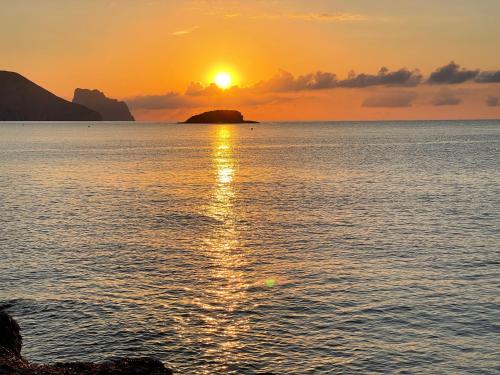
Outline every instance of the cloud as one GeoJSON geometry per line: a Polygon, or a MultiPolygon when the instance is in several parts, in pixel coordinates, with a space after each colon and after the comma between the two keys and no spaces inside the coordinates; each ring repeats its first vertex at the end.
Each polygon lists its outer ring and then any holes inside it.
{"type": "MultiPolygon", "coordinates": [[[[200,82],[191,82],[186,91],[184,95],[191,96],[210,96],[221,95],[228,92],[223,90],[213,83],[207,86],[203,86],[200,82]]],[[[234,91],[234,87],[230,89],[234,91]]]]}
{"type": "Polygon", "coordinates": [[[374,75],[364,73],[357,75],[352,71],[347,79],[338,80],[336,73],[318,71],[318,72],[301,75],[296,77],[287,71],[280,71],[277,75],[266,81],[262,81],[254,86],[254,89],[265,92],[283,92],[331,89],[340,87],[349,88],[359,88],[375,86],[404,86],[411,87],[416,86],[422,81],[422,75],[417,71],[411,71],[405,68],[392,72],[385,68],[381,68],[378,74],[374,75]]]}
{"type": "Polygon", "coordinates": [[[244,12],[240,13],[236,12],[216,11],[212,11],[208,15],[229,18],[244,17],[252,19],[271,20],[296,20],[310,22],[320,22],[324,23],[343,22],[358,22],[366,20],[368,17],[355,13],[285,13],[281,14],[272,12],[268,13],[257,13],[251,14],[244,12]]]}
{"type": "Polygon", "coordinates": [[[353,72],[350,73],[348,78],[339,82],[339,87],[348,87],[355,88],[384,85],[391,86],[416,86],[422,81],[422,76],[417,70],[413,71],[403,68],[397,71],[391,72],[386,68],[382,67],[377,75],[364,74],[364,73],[357,75],[353,72]]]}
{"type": "Polygon", "coordinates": [[[462,99],[457,96],[455,92],[446,89],[439,92],[438,92],[432,101],[433,106],[450,106],[459,105],[462,101],[462,99]]]}
{"type": "Polygon", "coordinates": [[[172,92],[162,95],[151,95],[139,96],[125,100],[131,109],[142,109],[153,110],[164,109],[185,108],[189,108],[196,107],[197,104],[178,93],[172,92]]]}
{"type": "MultiPolygon", "coordinates": [[[[359,74],[352,72],[344,79],[339,79],[335,73],[319,71],[296,76],[289,72],[282,70],[268,80],[261,81],[251,86],[243,87],[234,86],[227,90],[223,90],[213,83],[206,85],[195,82],[190,83],[185,92],[169,92],[159,95],[137,96],[126,100],[132,109],[152,110],[167,109],[186,109],[198,107],[213,106],[262,105],[293,100],[298,97],[299,93],[309,93],[318,96],[312,92],[343,89],[367,89],[375,87],[385,87],[388,93],[382,95],[377,95],[366,98],[362,104],[363,107],[411,107],[417,96],[415,92],[403,91],[404,87],[416,87],[425,82],[439,84],[443,87],[469,81],[477,83],[495,83],[500,77],[500,71],[474,71],[461,68],[458,64],[451,63],[436,70],[431,74],[429,79],[425,81],[419,70],[411,70],[404,68],[392,71],[384,67],[376,74],[363,73],[359,74]],[[394,87],[399,87],[401,91],[395,91],[394,87]]],[[[446,106],[459,105],[462,101],[457,91],[441,90],[430,101],[435,106],[446,106]]],[[[488,99],[488,105],[496,107],[498,98],[494,96],[488,99]]]]}
{"type": "Polygon", "coordinates": [[[216,85],[211,85],[204,87],[200,84],[192,83],[188,88],[184,95],[180,93],[172,92],[161,95],[151,95],[137,96],[126,100],[131,110],[166,110],[208,107],[231,106],[256,106],[290,102],[298,99],[284,94],[278,95],[266,93],[257,94],[247,89],[239,89],[238,86],[226,91],[219,89],[216,85]]]}
{"type": "Polygon", "coordinates": [[[489,96],[486,101],[486,105],[490,107],[500,106],[500,97],[489,96]]]}
{"type": "Polygon", "coordinates": [[[369,97],[364,100],[361,107],[382,108],[396,108],[411,107],[418,95],[414,92],[392,92],[369,97]]]}
{"type": "Polygon", "coordinates": [[[187,35],[200,28],[200,26],[194,26],[190,28],[189,29],[176,31],[171,34],[174,36],[182,36],[187,35]]]}
{"type": "Polygon", "coordinates": [[[475,82],[480,83],[500,83],[500,70],[498,71],[485,71],[480,73],[476,78],[475,82]]]}
{"type": "Polygon", "coordinates": [[[235,0],[191,0],[186,2],[187,9],[191,11],[195,11],[206,15],[224,18],[239,18],[270,20],[276,20],[280,19],[313,22],[331,23],[336,22],[357,22],[367,20],[367,16],[358,13],[348,12],[342,12],[320,11],[316,12],[298,11],[290,11],[290,4],[269,0],[254,2],[235,0]]]}
{"type": "Polygon", "coordinates": [[[260,92],[285,92],[311,90],[320,90],[333,88],[337,86],[337,82],[336,75],[332,73],[318,71],[318,72],[299,76],[296,78],[290,73],[283,70],[267,81],[262,81],[253,86],[253,89],[260,92]]]}
{"type": "Polygon", "coordinates": [[[447,65],[441,67],[434,71],[430,76],[428,82],[431,84],[457,84],[465,82],[475,78],[479,75],[479,70],[469,70],[462,68],[457,64],[452,61],[447,65]]]}
{"type": "MultiPolygon", "coordinates": [[[[191,83],[184,94],[191,96],[212,96],[229,92],[236,93],[279,93],[324,90],[339,88],[364,88],[380,86],[393,87],[415,87],[424,82],[424,78],[418,69],[412,70],[405,68],[393,71],[383,66],[377,74],[362,73],[358,75],[351,71],[346,79],[338,79],[336,73],[319,71],[296,76],[286,70],[281,70],[270,79],[261,81],[254,85],[245,88],[235,87],[228,90],[222,90],[214,84],[206,86],[199,83],[191,83]]],[[[494,72],[487,72],[479,74],[479,71],[470,71],[462,69],[454,62],[449,65],[437,69],[431,76],[427,82],[445,84],[458,84],[471,79],[475,76],[482,79],[482,82],[494,82],[500,73],[494,72]]]]}
{"type": "Polygon", "coordinates": [[[360,14],[354,13],[343,13],[339,12],[331,13],[298,13],[278,14],[271,14],[256,16],[253,18],[269,18],[276,19],[278,18],[294,20],[299,20],[313,22],[355,22],[362,21],[366,20],[366,16],[360,14]]]}
{"type": "Polygon", "coordinates": [[[458,84],[473,80],[477,83],[500,83],[500,70],[496,71],[480,71],[479,69],[471,70],[459,67],[461,66],[452,61],[447,65],[440,67],[431,74],[428,83],[433,84],[458,84]]]}

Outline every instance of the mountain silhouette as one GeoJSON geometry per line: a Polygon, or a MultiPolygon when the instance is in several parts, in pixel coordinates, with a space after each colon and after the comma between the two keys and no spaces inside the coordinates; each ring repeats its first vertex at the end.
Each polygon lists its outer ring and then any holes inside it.
{"type": "Polygon", "coordinates": [[[100,114],[84,106],[67,101],[55,95],[19,74],[14,72],[4,71],[0,71],[0,121],[99,121],[103,118],[100,114]]]}
{"type": "Polygon", "coordinates": [[[106,97],[104,93],[98,90],[81,89],[77,88],[74,93],[73,103],[76,103],[87,107],[101,114],[103,121],[135,121],[134,117],[132,116],[126,103],[122,101],[120,101],[106,97]]]}

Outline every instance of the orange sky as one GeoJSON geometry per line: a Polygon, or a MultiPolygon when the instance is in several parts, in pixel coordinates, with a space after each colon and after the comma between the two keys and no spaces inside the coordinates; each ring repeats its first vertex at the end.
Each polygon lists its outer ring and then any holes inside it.
{"type": "Polygon", "coordinates": [[[94,0],[78,1],[56,0],[3,0],[0,16],[0,33],[1,69],[16,71],[64,98],[71,99],[74,88],[98,88],[109,96],[128,100],[138,120],[178,120],[198,111],[222,107],[242,110],[249,117],[260,120],[395,119],[436,118],[500,118],[500,108],[495,98],[500,98],[500,85],[493,74],[486,82],[478,83],[477,75],[457,84],[452,80],[428,85],[429,74],[454,60],[459,66],[457,75],[464,69],[492,74],[500,69],[500,25],[497,21],[500,5],[498,0],[444,0],[438,1],[372,0],[289,0],[94,0]],[[316,83],[301,85],[296,78],[320,71],[335,74],[338,82],[346,80],[350,71],[377,76],[381,67],[388,67],[391,73],[406,67],[411,72],[418,68],[422,76],[418,85],[383,83],[350,87],[348,82],[318,89],[316,83]],[[215,73],[222,70],[231,72],[236,83],[241,89],[223,93],[216,91],[185,95],[192,82],[209,85],[215,73]],[[275,76],[291,73],[292,81],[277,87],[275,76]]]}

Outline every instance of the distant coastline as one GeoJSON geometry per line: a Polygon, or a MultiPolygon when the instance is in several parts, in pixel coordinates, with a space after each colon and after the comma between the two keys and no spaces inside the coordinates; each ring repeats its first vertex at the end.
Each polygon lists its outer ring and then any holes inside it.
{"type": "Polygon", "coordinates": [[[0,71],[0,121],[135,121],[126,103],[106,97],[101,91],[94,90],[75,89],[73,103],[59,97],[16,72],[0,71]]]}

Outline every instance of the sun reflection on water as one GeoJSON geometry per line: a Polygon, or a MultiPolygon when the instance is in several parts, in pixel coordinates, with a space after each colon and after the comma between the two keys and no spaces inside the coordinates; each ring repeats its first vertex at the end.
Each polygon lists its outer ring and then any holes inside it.
{"type": "Polygon", "coordinates": [[[204,252],[210,263],[210,284],[207,289],[208,297],[202,305],[205,312],[204,321],[207,344],[215,345],[206,351],[220,352],[233,357],[238,355],[236,349],[242,346],[240,338],[248,328],[248,318],[238,312],[248,306],[247,285],[244,270],[247,260],[241,247],[237,225],[237,214],[234,208],[234,201],[236,197],[235,183],[237,166],[234,154],[232,129],[228,126],[221,125],[214,128],[212,157],[213,179],[213,188],[210,200],[206,208],[206,214],[217,220],[217,224],[208,232],[204,241],[205,245],[204,252]]]}

